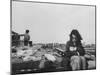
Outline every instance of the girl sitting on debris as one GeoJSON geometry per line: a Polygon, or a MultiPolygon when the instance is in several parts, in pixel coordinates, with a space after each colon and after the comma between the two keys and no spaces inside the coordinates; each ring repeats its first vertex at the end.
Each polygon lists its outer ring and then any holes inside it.
{"type": "Polygon", "coordinates": [[[79,31],[75,29],[73,30],[72,31],[70,35],[70,40],[67,42],[66,47],[66,52],[67,58],[69,58],[70,62],[69,66],[70,65],[72,70],[81,70],[86,69],[86,60],[84,56],[85,52],[84,48],[83,47],[81,42],[82,38],[79,32],[77,32],[79,31]]]}

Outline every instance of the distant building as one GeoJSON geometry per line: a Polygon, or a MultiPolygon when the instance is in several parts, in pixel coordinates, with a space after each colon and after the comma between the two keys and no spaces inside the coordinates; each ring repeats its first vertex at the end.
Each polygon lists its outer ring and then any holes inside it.
{"type": "Polygon", "coordinates": [[[20,35],[17,33],[13,31],[12,30],[11,35],[12,46],[18,46],[20,41],[20,35]]]}

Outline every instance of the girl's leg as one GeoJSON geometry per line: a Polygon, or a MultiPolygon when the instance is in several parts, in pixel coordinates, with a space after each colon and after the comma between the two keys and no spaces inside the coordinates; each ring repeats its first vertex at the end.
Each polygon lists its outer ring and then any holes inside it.
{"type": "Polygon", "coordinates": [[[81,69],[84,70],[86,70],[86,60],[84,56],[79,56],[81,57],[82,67],[81,69]]]}
{"type": "Polygon", "coordinates": [[[71,59],[71,63],[70,64],[72,68],[72,70],[80,70],[81,68],[81,60],[80,56],[72,56],[71,59]]]}

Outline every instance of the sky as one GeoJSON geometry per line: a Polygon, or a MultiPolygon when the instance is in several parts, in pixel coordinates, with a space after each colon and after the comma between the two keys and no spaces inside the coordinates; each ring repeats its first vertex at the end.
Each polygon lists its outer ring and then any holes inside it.
{"type": "Polygon", "coordinates": [[[25,2],[19,2],[13,1],[12,4],[12,30],[20,34],[26,33],[25,32],[26,29],[28,29],[30,30],[31,41],[32,39],[33,43],[66,43],[69,39],[69,35],[72,30],[73,29],[77,29],[80,33],[83,39],[82,43],[83,42],[87,43],[85,44],[90,44],[95,43],[95,7],[91,6],[85,6],[73,5],[53,4],[43,3],[25,2]]]}

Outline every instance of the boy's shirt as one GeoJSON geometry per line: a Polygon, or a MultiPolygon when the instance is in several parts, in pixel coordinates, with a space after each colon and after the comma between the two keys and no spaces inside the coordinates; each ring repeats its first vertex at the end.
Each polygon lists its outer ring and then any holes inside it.
{"type": "Polygon", "coordinates": [[[28,41],[29,39],[30,41],[30,35],[28,34],[24,34],[24,40],[28,41]]]}

